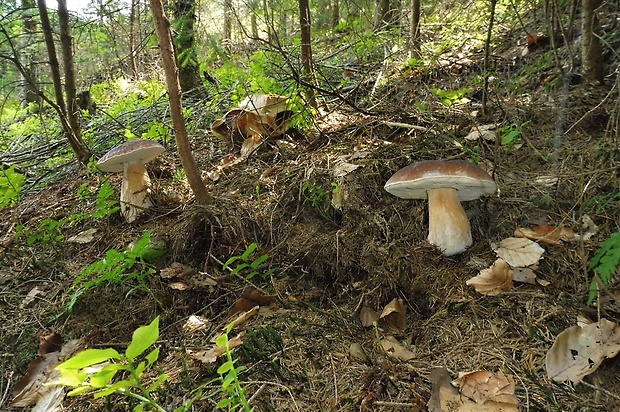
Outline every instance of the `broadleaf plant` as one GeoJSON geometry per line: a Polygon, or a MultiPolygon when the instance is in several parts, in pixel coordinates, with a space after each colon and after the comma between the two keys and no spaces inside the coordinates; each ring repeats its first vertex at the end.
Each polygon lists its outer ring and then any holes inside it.
{"type": "Polygon", "coordinates": [[[112,348],[102,349],[88,349],[79,353],[55,367],[60,373],[59,384],[75,388],[68,393],[69,396],[76,396],[87,393],[92,392],[95,399],[108,396],[114,393],[123,394],[136,399],[140,402],[134,409],[139,411],[149,407],[161,412],[166,410],[159,405],[153,396],[153,392],[159,388],[167,379],[166,374],[161,373],[156,380],[147,387],[142,381],[143,374],[159,357],[159,348],[157,347],[145,356],[146,362],[142,361],[136,364],[136,359],[145,353],[148,348],[155,344],[159,336],[159,315],[148,325],[142,326],[134,331],[131,342],[124,354],[112,348]],[[120,376],[120,381],[115,379],[120,376]]]}

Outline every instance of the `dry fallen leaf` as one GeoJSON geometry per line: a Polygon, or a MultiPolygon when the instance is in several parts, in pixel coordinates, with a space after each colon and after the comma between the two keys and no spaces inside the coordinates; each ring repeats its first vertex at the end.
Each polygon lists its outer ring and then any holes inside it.
{"type": "Polygon", "coordinates": [[[369,360],[368,356],[361,345],[362,344],[356,343],[352,343],[350,346],[349,350],[349,354],[354,358],[362,362],[366,362],[369,360]]]}
{"type": "Polygon", "coordinates": [[[529,228],[516,228],[514,235],[517,237],[521,237],[550,244],[560,244],[564,241],[569,241],[575,238],[573,229],[566,227],[558,227],[546,225],[540,225],[529,228]]]}
{"type": "Polygon", "coordinates": [[[168,267],[164,268],[160,270],[160,276],[165,279],[170,279],[176,277],[182,277],[187,276],[195,272],[195,269],[187,265],[178,262],[174,262],[168,267]]]}
{"type": "Polygon", "coordinates": [[[538,244],[526,238],[518,238],[512,237],[504,239],[500,242],[499,246],[493,248],[497,255],[499,257],[506,261],[511,267],[525,267],[537,264],[545,250],[538,244]]]}
{"type": "Polygon", "coordinates": [[[241,149],[240,153],[242,158],[246,158],[253,152],[262,144],[262,140],[259,135],[255,135],[246,139],[242,142],[241,149]]]}
{"type": "MultiPolygon", "coordinates": [[[[226,353],[226,347],[215,345],[208,350],[195,352],[188,349],[188,353],[190,357],[204,363],[214,363],[217,359],[219,357],[226,353]]],[[[242,344],[245,337],[246,337],[246,333],[243,331],[233,338],[229,339],[228,344],[228,348],[232,349],[242,344]]]]}
{"type": "Polygon", "coordinates": [[[397,339],[393,336],[389,335],[382,339],[380,342],[383,349],[387,354],[395,358],[406,362],[414,358],[415,354],[411,351],[403,347],[397,339]]]}
{"type": "Polygon", "coordinates": [[[97,229],[96,228],[92,228],[81,232],[76,235],[72,236],[67,239],[67,242],[74,243],[85,244],[89,243],[94,239],[94,235],[97,231],[97,229]]]}
{"type": "Polygon", "coordinates": [[[432,386],[431,396],[427,404],[428,412],[518,412],[519,408],[517,404],[489,401],[482,403],[478,403],[461,394],[451,383],[450,377],[446,368],[438,368],[431,371],[430,378],[432,386]]]}
{"type": "Polygon", "coordinates": [[[360,311],[360,319],[362,326],[367,327],[372,326],[374,322],[378,322],[380,316],[381,315],[369,306],[363,305],[360,311]]]}
{"type": "Polygon", "coordinates": [[[385,306],[380,316],[380,321],[384,321],[388,325],[401,331],[405,330],[407,325],[406,308],[404,304],[402,299],[396,298],[389,303],[385,306]]]}
{"type": "Polygon", "coordinates": [[[184,333],[190,334],[195,332],[202,331],[207,329],[211,322],[207,319],[201,316],[191,315],[184,324],[182,328],[184,333]]]}
{"type": "Polygon", "coordinates": [[[515,391],[515,383],[512,377],[506,376],[501,372],[497,375],[487,371],[481,370],[465,373],[459,373],[459,377],[455,382],[459,389],[461,394],[474,401],[478,404],[482,404],[489,401],[501,404],[519,405],[518,400],[514,393],[515,391]]]}
{"type": "Polygon", "coordinates": [[[495,141],[496,137],[496,131],[495,133],[496,125],[494,124],[486,124],[488,125],[474,126],[471,132],[464,138],[471,141],[480,140],[495,141]]]}
{"type": "Polygon", "coordinates": [[[340,161],[340,162],[336,164],[332,170],[332,175],[336,178],[342,177],[345,176],[360,167],[360,165],[351,164],[344,161],[340,161]]]}
{"type": "Polygon", "coordinates": [[[481,270],[480,273],[476,276],[467,280],[466,284],[474,287],[477,292],[486,295],[495,296],[513,288],[513,272],[510,266],[502,259],[500,258],[495,261],[491,267],[481,270]]]}
{"type": "Polygon", "coordinates": [[[39,286],[35,286],[35,287],[30,290],[30,291],[21,303],[20,307],[24,308],[30,306],[38,297],[42,297],[46,295],[47,293],[44,287],[39,288],[39,286]]]}
{"type": "Polygon", "coordinates": [[[546,361],[547,374],[556,382],[570,381],[577,384],[587,375],[591,374],[597,369],[604,359],[615,357],[620,350],[620,326],[615,323],[603,318],[598,322],[582,326],[573,326],[561,332],[557,337],[551,349],[547,352],[546,361]]]}

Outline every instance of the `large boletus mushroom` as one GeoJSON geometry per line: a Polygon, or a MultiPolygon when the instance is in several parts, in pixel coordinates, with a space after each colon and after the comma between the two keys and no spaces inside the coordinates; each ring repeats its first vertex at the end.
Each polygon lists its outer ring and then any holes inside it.
{"type": "Polygon", "coordinates": [[[135,139],[114,147],[99,160],[97,164],[100,169],[105,172],[123,172],[120,200],[121,214],[129,222],[133,221],[145,210],[153,206],[152,201],[149,196],[150,192],[149,185],[150,181],[145,164],[152,160],[165,151],[164,147],[155,141],[144,139],[135,139]]]}
{"type": "Polygon", "coordinates": [[[429,228],[428,241],[438,247],[446,257],[461,253],[473,243],[469,219],[460,202],[473,200],[485,195],[490,195],[496,192],[496,187],[495,183],[488,173],[479,167],[466,161],[458,160],[433,160],[414,163],[396,172],[385,184],[385,190],[398,197],[406,199],[428,199],[429,219],[429,228]]]}

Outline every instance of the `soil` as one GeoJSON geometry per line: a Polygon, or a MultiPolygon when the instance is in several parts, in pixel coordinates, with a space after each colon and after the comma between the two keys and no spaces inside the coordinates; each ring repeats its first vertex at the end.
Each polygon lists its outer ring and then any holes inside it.
{"type": "MultiPolygon", "coordinates": [[[[348,105],[331,105],[316,116],[310,130],[269,139],[245,161],[231,162],[240,150],[208,133],[208,122],[191,136],[195,157],[215,202],[208,206],[195,205],[189,186],[174,173],[182,167],[172,143],[162,159],[148,164],[157,207],[130,225],[117,214],[105,219],[89,219],[61,227],[62,241],[29,242],[14,237],[19,225],[35,230],[45,218],[59,220],[76,213],[93,213],[94,198],[80,199],[75,194],[83,183],[96,190],[103,178],[75,165],[65,166],[65,178],[23,199],[16,207],[1,210],[2,234],[0,278],[1,408],[10,411],[11,390],[36,356],[41,331],[58,331],[66,341],[87,337],[90,347],[126,349],[134,330],[160,316],[160,357],[156,370],[168,373],[168,383],[155,394],[160,404],[173,411],[201,384],[206,395],[219,389],[217,368],[224,360],[205,364],[191,355],[213,346],[211,341],[236,314],[258,303],[262,310],[232,332],[245,331],[244,343],[235,350],[237,365],[246,367],[240,377],[253,406],[259,411],[424,411],[432,393],[431,370],[445,366],[454,380],[459,372],[486,370],[513,376],[522,411],[620,411],[620,357],[608,359],[579,385],[555,384],[545,373],[545,356],[558,334],[581,319],[620,321],[618,301],[602,299],[595,306],[586,305],[592,273],[587,266],[600,242],[619,229],[620,211],[618,83],[592,84],[563,77],[552,62],[539,64],[548,47],[513,61],[509,57],[522,49],[507,50],[503,77],[492,80],[488,114],[483,115],[476,89],[467,95],[472,99],[449,107],[440,103],[431,88],[457,89],[471,84],[482,56],[473,57],[468,65],[449,63],[432,70],[391,69],[374,93],[382,98],[369,114],[348,105]],[[474,244],[461,254],[447,258],[427,242],[428,214],[426,201],[398,199],[382,188],[393,172],[416,161],[429,159],[465,159],[488,169],[499,187],[497,195],[462,203],[471,221],[474,244]],[[484,296],[464,283],[497,260],[492,247],[519,228],[544,224],[571,228],[581,234],[584,215],[599,228],[593,238],[542,245],[546,251],[535,272],[545,285],[516,283],[512,289],[498,296],[484,296]],[[137,283],[103,284],[82,294],[71,312],[59,315],[73,294],[72,285],[85,266],[104,258],[108,249],[122,250],[146,233],[165,243],[167,254],[155,264],[157,271],[145,280],[147,289],[134,288],[137,283]],[[406,327],[401,330],[386,325],[363,327],[359,312],[365,305],[379,312],[396,297],[406,306],[406,327]],[[248,270],[233,274],[222,266],[230,257],[239,256],[255,241],[259,246],[250,259],[266,254],[269,260],[258,271],[274,270],[269,276],[244,279],[248,270]],[[464,139],[473,127],[491,123],[518,126],[521,132],[514,144],[464,139]],[[383,350],[380,341],[390,334],[416,356],[406,362],[383,350]],[[183,278],[163,278],[160,271],[177,262],[191,267],[183,278]],[[66,240],[89,228],[97,229],[92,241],[82,244],[66,240]],[[206,319],[205,327],[195,332],[185,325],[192,314],[206,319]],[[538,64],[538,71],[517,71],[538,64]],[[33,299],[25,299],[36,287],[39,292],[33,299]],[[528,92],[515,91],[517,82],[528,92]]],[[[128,398],[118,395],[95,401],[89,395],[64,400],[64,409],[74,411],[125,411],[135,406],[128,398]]],[[[351,101],[361,107],[371,96],[373,83],[359,79],[361,86],[351,101]]],[[[196,401],[193,411],[213,410],[221,395],[196,401]]],[[[109,180],[118,191],[121,176],[111,175],[109,180]]]]}

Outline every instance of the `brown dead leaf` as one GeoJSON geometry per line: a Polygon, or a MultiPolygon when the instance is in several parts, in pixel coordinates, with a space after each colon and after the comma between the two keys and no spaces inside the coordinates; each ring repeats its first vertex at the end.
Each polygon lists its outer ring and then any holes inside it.
{"type": "Polygon", "coordinates": [[[396,298],[389,303],[385,306],[380,316],[380,321],[385,322],[388,326],[392,327],[401,331],[405,330],[407,325],[406,307],[404,304],[402,299],[396,298]]]}
{"type": "Polygon", "coordinates": [[[532,240],[550,244],[560,244],[564,241],[569,241],[574,239],[574,232],[572,228],[564,227],[558,227],[546,225],[541,225],[530,228],[516,228],[514,235],[517,237],[527,238],[532,240]]]}
{"type": "Polygon", "coordinates": [[[47,293],[44,287],[34,286],[36,287],[32,288],[22,302],[20,306],[23,308],[30,306],[38,297],[42,297],[46,295],[47,293]]]}
{"type": "Polygon", "coordinates": [[[511,267],[525,267],[537,264],[545,250],[540,245],[529,239],[512,237],[504,239],[500,242],[499,246],[493,248],[497,255],[499,257],[506,261],[511,267]]]}
{"type": "Polygon", "coordinates": [[[513,273],[511,267],[501,258],[496,260],[490,268],[484,269],[476,276],[467,280],[466,284],[474,287],[477,292],[486,295],[495,296],[513,288],[513,273]]]}
{"type": "Polygon", "coordinates": [[[34,359],[30,364],[26,373],[17,383],[12,391],[13,399],[10,406],[21,407],[36,405],[33,410],[52,410],[59,405],[64,397],[64,390],[53,382],[60,378],[60,373],[54,368],[59,364],[72,356],[76,353],[86,348],[86,338],[68,341],[59,351],[50,352],[34,359]]]}
{"type": "Polygon", "coordinates": [[[467,397],[461,395],[457,389],[452,385],[449,374],[446,368],[440,368],[431,370],[430,379],[432,386],[431,396],[427,404],[428,412],[519,412],[518,405],[508,403],[488,401],[481,403],[477,403],[467,397]]]}
{"type": "Polygon", "coordinates": [[[251,309],[255,306],[268,306],[275,304],[276,298],[275,296],[267,295],[255,288],[251,287],[246,287],[229,312],[228,311],[227,318],[229,318],[238,313],[247,311],[251,309]]]}
{"type": "Polygon", "coordinates": [[[478,404],[482,404],[488,401],[503,404],[519,405],[518,400],[514,393],[515,391],[515,383],[512,377],[507,377],[501,372],[497,375],[487,371],[481,370],[465,373],[459,373],[459,377],[455,382],[459,389],[461,394],[474,401],[478,404]]]}
{"type": "Polygon", "coordinates": [[[39,348],[37,352],[38,356],[42,356],[52,352],[57,352],[61,350],[63,338],[59,333],[55,332],[44,331],[37,334],[37,336],[40,340],[39,348]]]}
{"type": "Polygon", "coordinates": [[[387,354],[395,358],[406,362],[414,358],[415,358],[415,354],[411,351],[403,347],[397,339],[393,336],[389,335],[382,339],[380,342],[383,349],[387,354]]]}
{"type": "Polygon", "coordinates": [[[620,350],[620,325],[603,318],[600,321],[583,326],[573,326],[561,332],[546,355],[546,368],[548,376],[557,382],[570,381],[577,384],[586,376],[592,373],[597,369],[604,359],[616,356],[620,350]]]}
{"type": "MultiPolygon", "coordinates": [[[[221,356],[226,353],[226,347],[214,345],[209,350],[194,352],[188,349],[188,353],[190,357],[203,363],[212,363],[216,362],[217,358],[221,356]]],[[[228,341],[228,348],[232,349],[242,344],[247,334],[243,331],[236,336],[228,341]]]]}
{"type": "Polygon", "coordinates": [[[91,228],[77,234],[77,235],[72,236],[67,239],[67,242],[73,243],[84,244],[91,243],[94,238],[95,233],[97,232],[97,228],[91,228]]]}
{"type": "Polygon", "coordinates": [[[379,318],[380,318],[380,314],[375,311],[375,310],[368,306],[364,305],[360,311],[360,319],[362,326],[367,327],[372,326],[374,322],[378,322],[379,318]]]}
{"type": "Polygon", "coordinates": [[[195,315],[191,315],[184,324],[182,328],[184,333],[191,334],[196,332],[203,331],[207,329],[211,322],[207,319],[203,317],[195,315]]]}
{"type": "Polygon", "coordinates": [[[188,276],[196,272],[196,270],[190,266],[178,262],[174,262],[168,267],[160,270],[160,276],[165,279],[169,279],[177,277],[183,277],[188,276]]]}
{"type": "Polygon", "coordinates": [[[246,158],[259,147],[262,143],[262,139],[257,135],[249,137],[242,142],[241,149],[240,153],[242,158],[246,158]]]}

